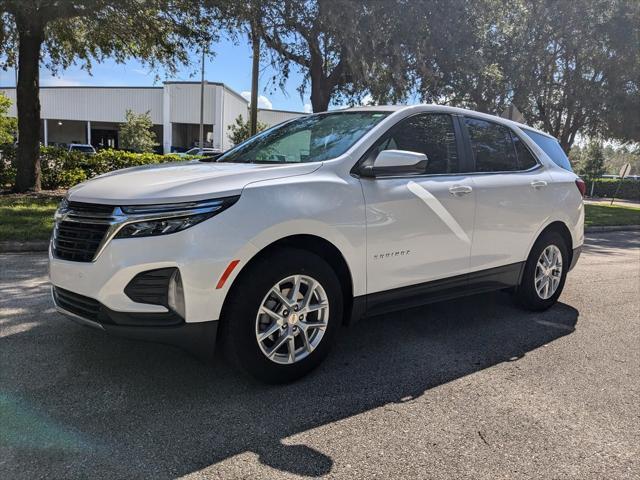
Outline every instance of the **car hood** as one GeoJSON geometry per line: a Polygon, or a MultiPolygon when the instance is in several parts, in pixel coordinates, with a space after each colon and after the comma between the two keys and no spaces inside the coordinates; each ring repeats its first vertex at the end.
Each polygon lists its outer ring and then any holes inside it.
{"type": "Polygon", "coordinates": [[[243,188],[250,183],[311,173],[320,167],[321,163],[288,164],[284,165],[265,164],[213,163],[191,161],[134,167],[98,176],[71,189],[68,196],[69,200],[82,202],[118,205],[134,205],[156,203],[184,202],[240,194],[243,188]]]}

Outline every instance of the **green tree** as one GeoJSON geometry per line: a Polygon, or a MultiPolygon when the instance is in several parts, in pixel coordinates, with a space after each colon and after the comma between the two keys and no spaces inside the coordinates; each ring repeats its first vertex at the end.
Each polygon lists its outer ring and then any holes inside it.
{"type": "Polygon", "coordinates": [[[126,150],[141,153],[150,153],[158,146],[156,134],[153,130],[153,123],[149,111],[141,114],[137,114],[130,110],[127,110],[125,116],[125,123],[120,125],[119,135],[120,147],[126,150]]]}
{"type": "Polygon", "coordinates": [[[13,117],[8,117],[7,113],[11,105],[11,100],[1,93],[0,94],[0,145],[3,144],[12,143],[15,139],[17,131],[17,120],[13,117]]]}
{"type": "Polygon", "coordinates": [[[598,141],[592,140],[587,146],[583,154],[583,160],[580,173],[583,178],[588,182],[591,182],[591,192],[593,194],[594,180],[602,176],[605,171],[605,162],[602,144],[598,141]]]}
{"type": "MultiPolygon", "coordinates": [[[[245,121],[241,114],[235,120],[234,124],[228,126],[229,134],[229,138],[234,145],[241,143],[247,139],[251,137],[250,121],[248,120],[245,121]]],[[[257,124],[257,132],[265,130],[268,126],[268,125],[258,121],[257,124]]]]}
{"type": "Polygon", "coordinates": [[[370,91],[391,101],[404,99],[412,85],[407,68],[407,52],[403,49],[412,37],[411,28],[405,25],[405,15],[400,13],[411,3],[403,0],[372,0],[365,2],[350,0],[319,0],[302,2],[295,0],[266,0],[261,2],[260,32],[264,43],[270,53],[271,64],[278,73],[274,79],[283,88],[293,68],[302,72],[304,80],[298,89],[302,96],[309,90],[313,112],[326,111],[331,103],[361,98],[370,91]]]}
{"type": "Polygon", "coordinates": [[[431,22],[425,12],[421,18],[420,13],[429,2],[415,2],[413,18],[420,18],[421,29],[414,32],[423,51],[431,51],[432,55],[412,56],[419,59],[431,58],[432,63],[423,63],[419,60],[414,68],[419,81],[419,90],[423,99],[441,101],[498,114],[510,103],[515,104],[528,122],[541,128],[556,137],[565,151],[569,152],[578,135],[640,141],[640,50],[638,46],[640,23],[640,3],[636,0],[516,0],[508,2],[497,0],[451,0],[456,3],[449,18],[429,9],[431,22]],[[459,21],[467,23],[466,28],[460,28],[459,21]]]}
{"type": "Polygon", "coordinates": [[[0,0],[0,56],[4,61],[0,66],[6,69],[18,65],[17,105],[20,139],[17,156],[17,168],[16,191],[40,190],[39,130],[40,114],[39,87],[39,70],[41,63],[54,74],[78,62],[89,70],[94,62],[99,62],[108,57],[120,63],[130,58],[136,58],[154,68],[162,66],[168,74],[175,72],[178,65],[188,63],[189,51],[211,41],[211,24],[215,16],[212,9],[203,9],[201,1],[181,0],[0,0]]]}

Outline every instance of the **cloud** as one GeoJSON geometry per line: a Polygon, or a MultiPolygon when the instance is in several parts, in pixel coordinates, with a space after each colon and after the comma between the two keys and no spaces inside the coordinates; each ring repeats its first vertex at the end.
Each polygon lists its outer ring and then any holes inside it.
{"type": "Polygon", "coordinates": [[[303,109],[304,112],[307,113],[312,113],[312,105],[309,103],[305,103],[303,109]]]}
{"type": "MultiPolygon", "coordinates": [[[[267,97],[263,95],[259,95],[258,98],[258,108],[271,110],[273,107],[272,103],[267,97]]],[[[251,92],[247,91],[242,91],[241,96],[250,102],[251,96],[251,92]]]]}
{"type": "Polygon", "coordinates": [[[70,78],[59,77],[55,77],[51,77],[42,79],[41,82],[41,86],[80,86],[81,82],[74,80],[70,78]]]}

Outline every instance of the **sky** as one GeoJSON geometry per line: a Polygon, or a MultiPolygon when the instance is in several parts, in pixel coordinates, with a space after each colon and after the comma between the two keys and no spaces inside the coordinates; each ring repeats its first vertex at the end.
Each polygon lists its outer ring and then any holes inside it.
{"type": "MultiPolygon", "coordinates": [[[[85,85],[98,86],[160,86],[164,80],[192,81],[200,79],[200,55],[194,52],[190,65],[181,69],[175,76],[166,77],[164,72],[160,72],[160,79],[156,81],[156,74],[136,61],[130,61],[125,64],[117,64],[111,60],[93,66],[91,75],[78,66],[74,66],[54,77],[45,69],[41,69],[41,86],[81,86],[85,85]]],[[[214,55],[205,60],[205,80],[222,82],[248,99],[250,95],[251,81],[251,49],[247,41],[236,44],[228,39],[223,38],[213,46],[214,55]]],[[[284,91],[277,85],[268,85],[275,72],[263,60],[260,74],[259,107],[296,111],[310,111],[310,101],[308,95],[302,100],[296,88],[302,83],[302,74],[293,68],[284,91]]],[[[0,86],[15,86],[15,74],[13,70],[7,71],[0,70],[0,86]]]]}

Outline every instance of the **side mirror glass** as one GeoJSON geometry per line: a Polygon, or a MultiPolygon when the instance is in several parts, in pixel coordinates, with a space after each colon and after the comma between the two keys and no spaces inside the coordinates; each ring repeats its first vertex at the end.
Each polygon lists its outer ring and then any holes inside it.
{"type": "Polygon", "coordinates": [[[380,152],[374,161],[372,166],[364,167],[363,175],[371,177],[414,175],[425,174],[428,163],[428,158],[425,154],[416,152],[401,150],[385,150],[380,152]]]}

